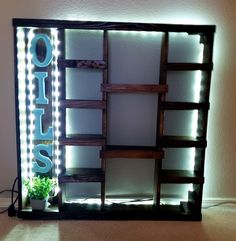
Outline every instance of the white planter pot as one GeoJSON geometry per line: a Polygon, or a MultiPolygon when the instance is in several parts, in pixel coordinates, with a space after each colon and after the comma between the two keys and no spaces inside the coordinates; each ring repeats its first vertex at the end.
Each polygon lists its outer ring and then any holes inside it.
{"type": "Polygon", "coordinates": [[[47,199],[42,200],[30,199],[30,204],[32,208],[33,211],[41,211],[45,210],[45,209],[47,205],[47,199]]]}

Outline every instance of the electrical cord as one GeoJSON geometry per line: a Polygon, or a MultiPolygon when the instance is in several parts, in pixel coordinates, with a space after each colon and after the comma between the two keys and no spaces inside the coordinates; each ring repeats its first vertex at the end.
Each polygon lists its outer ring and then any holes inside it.
{"type": "Polygon", "coordinates": [[[8,216],[12,217],[15,216],[16,216],[17,210],[16,212],[15,205],[18,199],[18,196],[17,196],[14,201],[14,193],[17,193],[18,195],[18,191],[15,191],[15,187],[17,180],[18,182],[18,177],[16,177],[12,186],[12,189],[10,190],[8,189],[0,191],[0,194],[7,192],[11,192],[11,203],[9,207],[8,208],[1,211],[0,210],[0,214],[2,214],[6,212],[8,212],[8,216]]]}
{"type": "MultiPolygon", "coordinates": [[[[0,191],[0,194],[2,194],[6,192],[12,192],[12,190],[10,189],[7,189],[0,191]]],[[[14,193],[18,193],[18,191],[14,191],[14,193]]]]}
{"type": "Polygon", "coordinates": [[[127,200],[129,201],[115,202],[110,202],[113,204],[129,204],[137,202],[150,201],[154,200],[152,199],[154,198],[137,198],[139,199],[127,200]]]}
{"type": "Polygon", "coordinates": [[[203,209],[207,209],[220,206],[228,204],[231,204],[236,205],[236,202],[232,201],[223,201],[225,202],[220,202],[215,204],[203,207],[203,209]]]}
{"type": "Polygon", "coordinates": [[[16,216],[17,211],[16,211],[15,207],[15,203],[16,203],[18,199],[18,195],[15,199],[14,201],[14,194],[16,182],[18,181],[18,177],[16,177],[13,184],[12,188],[11,197],[11,204],[8,209],[8,216],[11,217],[16,216]]]}

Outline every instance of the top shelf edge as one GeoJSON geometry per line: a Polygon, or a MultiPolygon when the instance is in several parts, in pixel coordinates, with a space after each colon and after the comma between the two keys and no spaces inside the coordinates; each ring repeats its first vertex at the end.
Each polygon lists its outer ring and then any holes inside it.
{"type": "Polygon", "coordinates": [[[215,25],[205,25],[183,24],[175,24],[153,23],[148,23],[126,22],[116,22],[94,21],[75,21],[67,20],[45,19],[37,19],[13,18],[12,23],[14,27],[42,27],[55,28],[78,29],[103,30],[116,30],[120,31],[124,30],[135,31],[146,31],[169,32],[186,32],[192,34],[199,34],[212,32],[214,34],[216,27],[215,25]]]}

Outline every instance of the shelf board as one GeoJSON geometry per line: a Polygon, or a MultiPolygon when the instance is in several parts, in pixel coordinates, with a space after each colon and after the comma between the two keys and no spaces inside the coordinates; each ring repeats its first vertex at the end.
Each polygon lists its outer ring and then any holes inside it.
{"type": "Polygon", "coordinates": [[[13,18],[13,26],[17,27],[18,26],[40,27],[40,28],[44,27],[49,28],[49,27],[60,28],[72,29],[101,30],[108,30],[125,31],[123,30],[132,31],[146,31],[169,32],[186,32],[190,34],[214,34],[216,27],[215,25],[204,25],[182,24],[172,24],[154,23],[156,24],[150,23],[135,23],[115,22],[93,21],[73,21],[69,20],[39,19],[29,19],[13,18]]]}
{"type": "Polygon", "coordinates": [[[101,146],[105,145],[105,139],[102,135],[90,134],[74,134],[72,135],[68,135],[65,137],[60,137],[59,140],[60,145],[64,145],[79,146],[101,146]]]}
{"type": "Polygon", "coordinates": [[[106,146],[106,150],[102,150],[100,153],[101,158],[131,158],[150,159],[162,159],[164,156],[164,152],[160,150],[159,151],[156,147],[140,146],[120,146],[108,145],[110,146],[106,146]]]}
{"type": "Polygon", "coordinates": [[[165,109],[166,110],[196,110],[194,109],[201,110],[208,110],[209,108],[209,103],[202,103],[186,102],[170,102],[166,101],[161,103],[161,108],[165,109]]]}
{"type": "Polygon", "coordinates": [[[71,183],[97,182],[103,182],[105,179],[105,175],[101,168],[67,168],[64,173],[60,174],[59,179],[59,183],[71,183]]]}
{"type": "Polygon", "coordinates": [[[188,147],[205,148],[207,144],[207,143],[206,139],[202,137],[198,137],[180,136],[163,136],[159,141],[160,144],[162,148],[169,147],[188,147]]]}
{"type": "Polygon", "coordinates": [[[80,100],[68,99],[66,100],[61,100],[60,103],[60,107],[65,108],[81,108],[98,109],[104,109],[106,108],[106,104],[105,101],[99,100],[80,100]]]}
{"type": "Polygon", "coordinates": [[[213,64],[211,63],[167,63],[166,66],[166,70],[173,71],[194,71],[198,70],[205,71],[212,71],[213,67],[213,64]]]}
{"type": "Polygon", "coordinates": [[[204,177],[202,177],[198,175],[193,171],[185,170],[162,170],[160,174],[160,182],[163,183],[184,183],[203,184],[204,182],[204,177]]]}
{"type": "Polygon", "coordinates": [[[199,221],[202,219],[201,210],[194,210],[193,205],[189,202],[180,202],[180,205],[162,205],[158,208],[151,205],[150,206],[140,205],[127,205],[117,204],[105,205],[101,208],[99,205],[83,204],[69,203],[65,203],[62,210],[58,211],[58,210],[52,212],[52,208],[49,209],[42,212],[32,212],[31,208],[29,209],[18,210],[17,214],[18,218],[21,218],[31,220],[59,220],[63,219],[70,220],[156,220],[195,221],[199,221]]]}
{"type": "Polygon", "coordinates": [[[60,59],[59,61],[58,59],[58,66],[64,68],[81,68],[98,69],[103,69],[107,68],[107,63],[105,61],[101,60],[82,60],[68,59],[64,60],[60,59]]]}
{"type": "Polygon", "coordinates": [[[165,93],[168,91],[168,87],[167,85],[149,84],[102,84],[101,86],[101,90],[105,92],[120,93],[165,93]]]}

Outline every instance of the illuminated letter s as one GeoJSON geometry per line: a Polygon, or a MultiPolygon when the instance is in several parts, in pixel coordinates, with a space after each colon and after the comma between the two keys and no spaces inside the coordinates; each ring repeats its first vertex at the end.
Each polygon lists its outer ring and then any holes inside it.
{"type": "Polygon", "coordinates": [[[33,151],[34,153],[35,160],[37,160],[33,165],[33,169],[31,169],[35,172],[42,173],[47,173],[51,170],[53,165],[52,162],[49,157],[45,156],[41,153],[41,151],[45,151],[50,156],[52,156],[52,145],[39,144],[37,145],[36,145],[33,151]],[[38,161],[42,164],[40,166],[37,161],[38,161]]]}

